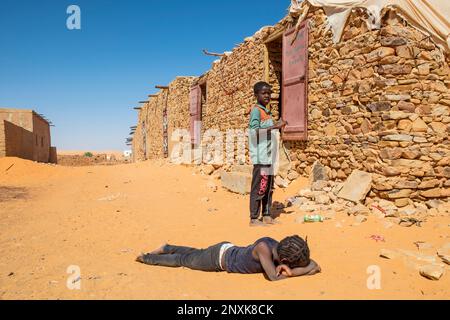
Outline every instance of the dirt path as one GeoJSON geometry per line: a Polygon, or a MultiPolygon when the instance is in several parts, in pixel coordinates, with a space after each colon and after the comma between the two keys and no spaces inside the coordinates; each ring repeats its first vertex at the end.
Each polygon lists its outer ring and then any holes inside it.
{"type": "MultiPolygon", "coordinates": [[[[194,175],[191,168],[155,162],[107,167],[92,167],[72,168],[38,164],[13,158],[2,158],[0,164],[0,299],[265,299],[448,299],[450,295],[450,270],[438,281],[430,281],[420,276],[417,270],[400,260],[388,260],[378,257],[382,248],[417,251],[414,241],[427,241],[435,247],[430,252],[450,242],[450,217],[434,217],[421,227],[406,228],[395,226],[387,230],[382,222],[373,216],[361,226],[351,227],[351,218],[342,216],[322,224],[299,224],[294,221],[302,213],[294,212],[280,216],[282,224],[267,228],[248,228],[248,198],[220,190],[213,192],[207,188],[208,177],[194,175]],[[308,236],[313,258],[321,264],[324,273],[311,277],[302,277],[274,283],[265,280],[262,275],[236,275],[144,266],[133,261],[141,251],[148,251],[164,242],[201,247],[228,240],[238,245],[246,245],[263,236],[279,239],[292,234],[308,236]],[[367,285],[367,268],[373,265],[381,267],[381,290],[368,290],[367,285]],[[69,290],[66,285],[68,277],[67,268],[74,265],[81,269],[81,290],[69,290]],[[377,242],[370,239],[370,235],[384,235],[386,242],[377,242]],[[335,227],[338,221],[343,227],[335,227]]],[[[299,180],[287,190],[277,190],[274,199],[283,202],[285,198],[297,192],[306,181],[299,180]]]]}

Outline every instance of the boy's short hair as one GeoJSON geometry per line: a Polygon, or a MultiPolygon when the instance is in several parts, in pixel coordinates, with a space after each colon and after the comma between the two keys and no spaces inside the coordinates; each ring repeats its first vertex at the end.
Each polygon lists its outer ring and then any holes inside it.
{"type": "Polygon", "coordinates": [[[262,82],[257,82],[254,86],[254,94],[257,95],[264,87],[268,87],[268,88],[272,89],[272,86],[266,82],[260,81],[262,82]]]}
{"type": "Polygon", "coordinates": [[[288,237],[284,239],[279,243],[277,247],[277,251],[280,262],[281,262],[287,265],[291,268],[300,267],[307,267],[310,263],[310,251],[307,242],[297,235],[293,235],[295,236],[288,237]]]}

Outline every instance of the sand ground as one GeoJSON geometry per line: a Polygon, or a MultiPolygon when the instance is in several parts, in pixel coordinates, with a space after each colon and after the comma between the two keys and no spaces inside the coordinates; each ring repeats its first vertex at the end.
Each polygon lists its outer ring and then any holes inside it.
{"type": "MultiPolygon", "coordinates": [[[[80,167],[62,167],[35,163],[14,158],[2,158],[0,164],[0,299],[271,299],[448,299],[450,295],[450,270],[438,281],[431,281],[420,276],[417,270],[400,259],[388,260],[379,257],[381,248],[417,251],[414,241],[425,241],[433,245],[432,251],[450,242],[450,217],[432,217],[421,227],[406,228],[398,226],[387,229],[382,220],[372,217],[360,226],[351,226],[353,217],[337,216],[335,220],[314,224],[299,224],[294,221],[303,214],[289,209],[279,217],[281,224],[266,228],[248,228],[248,197],[225,192],[221,187],[216,193],[207,188],[208,177],[195,174],[192,168],[172,165],[159,161],[114,166],[80,167]],[[133,261],[141,251],[150,251],[164,242],[199,247],[203,247],[225,240],[241,245],[246,245],[263,236],[270,236],[278,240],[293,233],[308,237],[312,256],[322,267],[322,273],[311,277],[300,277],[277,282],[269,282],[261,275],[241,275],[222,273],[208,273],[189,270],[145,266],[133,261]],[[367,270],[369,266],[379,266],[381,273],[381,290],[370,290],[367,285],[368,275],[367,270]],[[67,287],[68,267],[73,265],[80,267],[81,275],[76,283],[81,286],[80,290],[71,290],[67,287]],[[375,242],[370,235],[383,235],[386,242],[375,242]],[[336,227],[338,221],[343,227],[336,227]]],[[[300,179],[285,190],[277,190],[273,200],[281,202],[298,191],[307,181],[300,179]]]]}

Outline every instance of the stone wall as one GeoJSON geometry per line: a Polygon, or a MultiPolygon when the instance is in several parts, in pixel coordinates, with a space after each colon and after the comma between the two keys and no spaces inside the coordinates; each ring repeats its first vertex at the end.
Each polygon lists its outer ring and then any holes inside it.
{"type": "MultiPolygon", "coordinates": [[[[368,30],[365,21],[367,17],[363,10],[354,10],[345,29],[340,43],[333,44],[331,30],[326,30],[326,17],[322,9],[312,9],[308,16],[310,25],[309,62],[309,83],[308,130],[309,138],[307,142],[285,142],[290,161],[291,177],[295,178],[299,174],[309,176],[313,163],[318,160],[327,167],[329,177],[334,180],[344,180],[356,169],[372,173],[374,181],[370,195],[393,200],[399,206],[406,206],[411,199],[422,201],[431,198],[448,198],[450,190],[450,86],[449,57],[426,36],[392,13],[385,15],[380,30],[368,30]]],[[[277,120],[281,112],[281,40],[273,36],[290,24],[296,24],[292,17],[287,17],[275,26],[264,28],[215,62],[202,81],[206,81],[207,93],[202,110],[203,132],[209,129],[218,129],[223,132],[232,129],[247,129],[249,109],[255,102],[252,90],[254,83],[261,80],[267,80],[274,88],[270,109],[277,120]]],[[[249,163],[248,150],[245,158],[244,162],[249,163]]],[[[152,119],[160,121],[155,114],[152,119]]]]}
{"type": "Polygon", "coordinates": [[[318,9],[310,18],[312,27],[310,32],[309,139],[307,143],[287,143],[293,165],[300,174],[309,174],[312,164],[317,160],[328,167],[330,177],[334,179],[346,179],[355,168],[374,174],[375,181],[371,195],[394,200],[400,205],[407,205],[407,199],[424,200],[428,198],[449,197],[450,159],[450,144],[449,89],[450,80],[448,62],[442,52],[420,32],[394,16],[387,16],[380,30],[368,31],[364,22],[364,12],[353,13],[343,35],[343,41],[336,45],[332,44],[330,32],[325,33],[325,15],[318,9]]]}
{"type": "Polygon", "coordinates": [[[178,77],[172,82],[171,82],[168,89],[161,90],[156,96],[149,99],[139,112],[137,128],[134,135],[132,144],[134,161],[143,161],[149,159],[156,159],[164,157],[163,138],[164,134],[163,127],[163,110],[167,106],[168,133],[169,143],[169,156],[172,147],[171,138],[172,132],[176,129],[184,129],[189,130],[190,126],[189,109],[189,97],[190,89],[194,81],[194,77],[178,77]]]}

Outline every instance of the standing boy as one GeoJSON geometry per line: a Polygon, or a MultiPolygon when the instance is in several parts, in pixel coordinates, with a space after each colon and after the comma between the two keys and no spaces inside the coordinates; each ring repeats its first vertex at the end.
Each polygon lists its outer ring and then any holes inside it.
{"type": "Polygon", "coordinates": [[[272,142],[272,130],[277,130],[283,128],[287,123],[281,119],[275,124],[273,120],[271,112],[266,108],[270,102],[272,92],[269,84],[265,82],[257,82],[254,87],[254,93],[258,103],[251,109],[249,126],[250,132],[249,147],[251,159],[253,166],[253,173],[250,197],[250,226],[257,226],[274,223],[270,210],[272,203],[272,198],[274,182],[274,161],[277,150],[276,144],[272,142]],[[262,211],[262,221],[258,220],[262,211]]]}

